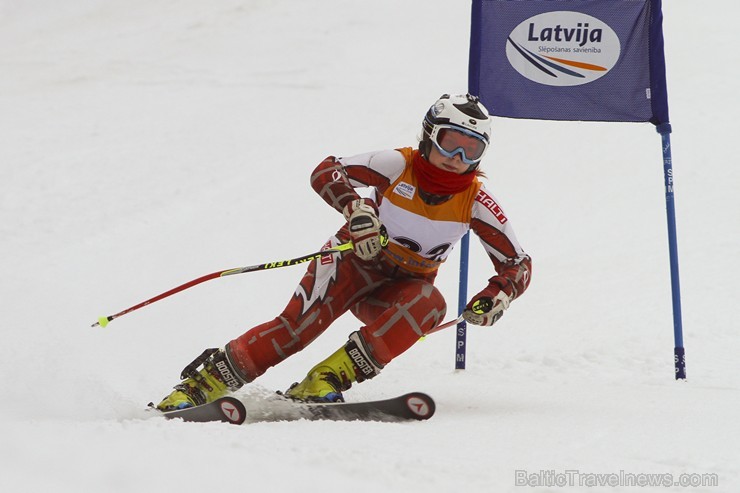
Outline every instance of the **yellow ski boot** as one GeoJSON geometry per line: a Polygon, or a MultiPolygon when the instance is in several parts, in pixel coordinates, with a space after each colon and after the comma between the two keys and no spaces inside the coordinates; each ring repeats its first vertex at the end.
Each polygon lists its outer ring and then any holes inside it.
{"type": "Polygon", "coordinates": [[[309,402],[344,402],[342,392],[351,388],[352,382],[360,382],[372,378],[379,373],[382,367],[372,359],[359,332],[355,332],[350,335],[348,343],[310,370],[305,378],[299,383],[295,383],[283,394],[291,399],[309,402]]]}
{"type": "Polygon", "coordinates": [[[237,376],[224,351],[217,349],[208,349],[184,369],[181,375],[182,382],[174,387],[173,391],[155,407],[162,411],[168,411],[196,406],[211,402],[227,394],[228,392],[238,390],[245,382],[237,376]],[[201,370],[197,370],[200,365],[204,366],[201,370]]]}

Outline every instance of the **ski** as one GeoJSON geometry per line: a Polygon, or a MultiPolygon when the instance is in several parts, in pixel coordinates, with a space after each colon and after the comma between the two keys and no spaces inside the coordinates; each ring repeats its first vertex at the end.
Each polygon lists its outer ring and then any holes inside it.
{"type": "Polygon", "coordinates": [[[431,418],[435,411],[435,403],[429,395],[418,392],[414,392],[384,400],[344,403],[298,403],[297,405],[306,408],[305,419],[348,421],[356,420],[373,421],[391,421],[424,420],[431,418]]]}
{"type": "Polygon", "coordinates": [[[295,402],[282,397],[271,400],[266,400],[256,408],[254,413],[248,413],[243,402],[233,397],[224,397],[208,404],[179,410],[167,411],[162,413],[168,420],[177,418],[190,422],[207,422],[220,421],[234,424],[251,423],[266,421],[293,421],[302,419],[315,420],[354,421],[354,420],[392,422],[418,420],[425,420],[431,418],[436,409],[434,401],[429,395],[419,392],[413,392],[388,399],[346,403],[311,403],[295,402]]]}
{"type": "Polygon", "coordinates": [[[244,422],[247,414],[243,403],[234,397],[223,397],[213,402],[198,406],[176,410],[162,412],[166,419],[171,419],[178,418],[190,422],[215,422],[220,421],[238,425],[244,422]]]}

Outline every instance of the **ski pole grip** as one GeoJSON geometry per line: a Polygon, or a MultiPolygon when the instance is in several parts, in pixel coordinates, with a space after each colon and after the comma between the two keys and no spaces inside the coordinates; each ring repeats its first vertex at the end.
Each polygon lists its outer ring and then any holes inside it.
{"type": "Polygon", "coordinates": [[[389,239],[386,227],[383,225],[381,225],[380,232],[380,244],[382,248],[386,248],[389,242],[389,239]]]}
{"type": "Polygon", "coordinates": [[[476,314],[481,315],[490,312],[493,307],[493,301],[491,297],[482,297],[474,302],[471,307],[471,310],[476,314]]]}

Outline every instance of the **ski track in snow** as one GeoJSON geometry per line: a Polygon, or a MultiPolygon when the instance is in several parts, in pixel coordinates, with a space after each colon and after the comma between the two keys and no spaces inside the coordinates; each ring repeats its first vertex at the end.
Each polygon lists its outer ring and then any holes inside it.
{"type": "MultiPolygon", "coordinates": [[[[312,422],[256,423],[239,426],[169,422],[143,409],[167,393],[182,368],[205,348],[221,345],[280,311],[304,270],[300,267],[214,280],[116,320],[105,329],[88,327],[96,320],[208,272],[314,252],[342,222],[309,188],[309,171],[327,155],[344,155],[415,144],[424,110],[442,93],[466,89],[469,5],[432,0],[422,4],[384,0],[373,2],[170,1],[35,0],[0,4],[0,254],[3,340],[0,349],[6,375],[0,418],[0,488],[10,492],[131,492],[225,488],[303,491],[322,488],[376,491],[668,491],[735,492],[740,486],[738,335],[735,313],[740,235],[735,196],[740,175],[728,144],[734,137],[736,63],[719,68],[704,51],[734,43],[736,2],[716,0],[716,10],[695,11],[687,2],[665,2],[664,10],[688,382],[673,381],[671,306],[659,137],[649,125],[538,122],[497,119],[493,146],[484,162],[489,181],[534,263],[532,287],[494,328],[469,328],[468,370],[454,372],[454,331],[428,336],[379,375],[346,393],[347,400],[375,399],[417,390],[434,396],[438,411],[430,421],[415,423],[312,422]],[[515,472],[717,474],[717,487],[516,487],[515,472]]],[[[358,323],[346,315],[308,348],[239,393],[247,402],[286,387],[341,344],[358,323]]],[[[470,291],[481,289],[492,271],[475,239],[471,247],[470,291]]],[[[451,307],[457,304],[457,257],[454,253],[437,280],[451,307]]]]}

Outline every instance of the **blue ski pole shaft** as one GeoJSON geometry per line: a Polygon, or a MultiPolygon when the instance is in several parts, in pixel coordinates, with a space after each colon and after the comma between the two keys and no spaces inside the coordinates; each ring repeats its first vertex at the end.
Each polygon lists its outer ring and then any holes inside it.
{"type": "Polygon", "coordinates": [[[677,379],[686,379],[685,351],[683,340],[678,255],[676,225],[676,218],[674,198],[674,186],[670,138],[671,128],[669,122],[656,127],[662,138],[662,146],[664,173],[667,222],[668,230],[669,252],[674,332],[674,355],[675,377],[677,379]]]}

